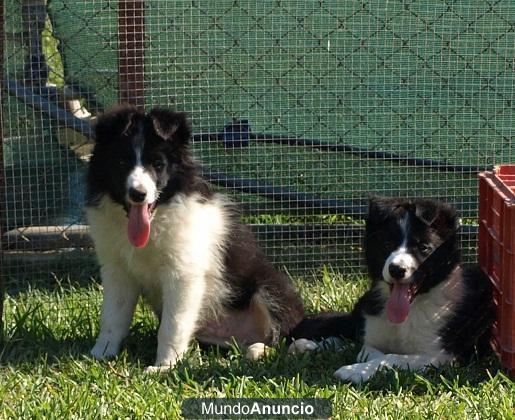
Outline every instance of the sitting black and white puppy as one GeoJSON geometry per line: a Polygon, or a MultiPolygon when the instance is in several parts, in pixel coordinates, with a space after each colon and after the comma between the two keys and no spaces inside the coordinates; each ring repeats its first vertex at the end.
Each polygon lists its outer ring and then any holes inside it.
{"type": "Polygon", "coordinates": [[[100,116],[96,125],[96,140],[87,177],[88,188],[87,215],[100,266],[103,285],[103,300],[100,331],[97,341],[90,354],[99,359],[115,356],[128,332],[138,298],[142,294],[160,318],[156,362],[148,371],[164,370],[172,367],[183,354],[194,337],[205,343],[225,346],[234,341],[249,347],[249,357],[260,357],[266,345],[271,345],[287,334],[303,317],[302,303],[289,278],[273,268],[257,245],[250,230],[239,222],[238,215],[225,197],[213,192],[201,176],[188,148],[191,132],[185,114],[162,109],[154,109],[147,114],[127,105],[100,116]]]}
{"type": "Polygon", "coordinates": [[[375,198],[370,201],[364,244],[366,263],[372,282],[371,288],[359,299],[351,313],[326,313],[303,320],[292,332],[291,337],[296,340],[290,347],[291,352],[300,352],[317,349],[318,345],[315,341],[330,337],[341,337],[361,341],[364,345],[358,356],[358,363],[342,367],[333,374],[339,379],[357,383],[366,381],[382,367],[395,367],[403,369],[421,370],[429,366],[438,366],[455,360],[464,361],[477,352],[484,353],[489,347],[491,325],[495,318],[490,281],[478,268],[466,268],[460,265],[460,254],[457,233],[458,222],[455,210],[450,206],[433,200],[419,199],[414,200],[375,198]]]}

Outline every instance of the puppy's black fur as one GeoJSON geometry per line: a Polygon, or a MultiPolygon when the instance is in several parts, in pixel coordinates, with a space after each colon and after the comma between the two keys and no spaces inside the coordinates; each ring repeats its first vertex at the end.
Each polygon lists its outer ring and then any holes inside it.
{"type": "Polygon", "coordinates": [[[370,288],[358,301],[350,313],[328,313],[307,317],[290,333],[293,339],[304,338],[317,341],[329,337],[343,337],[371,345],[384,353],[413,354],[414,342],[421,343],[414,335],[427,333],[436,328],[434,336],[428,342],[433,348],[417,348],[416,352],[423,354],[436,351],[432,344],[438,343],[438,349],[451,355],[458,360],[467,360],[474,354],[483,353],[489,349],[490,331],[495,315],[490,281],[477,267],[465,267],[460,264],[460,250],[457,232],[457,217],[454,209],[449,205],[433,200],[418,199],[412,200],[380,198],[373,198],[370,202],[364,244],[366,265],[372,282],[370,288]],[[409,283],[410,297],[410,314],[425,305],[429,307],[431,298],[436,298],[436,288],[449,282],[459,282],[452,290],[456,295],[450,296],[440,314],[430,314],[415,325],[408,314],[407,321],[394,326],[387,320],[386,303],[390,296],[392,284],[396,282],[388,273],[393,268],[386,266],[392,260],[390,256],[402,248],[414,269],[413,275],[401,281],[409,283]],[[392,333],[381,336],[376,327],[370,329],[368,323],[375,320],[382,320],[385,329],[391,328],[392,333]],[[392,344],[391,337],[396,334],[403,338],[392,344]],[[409,227],[403,230],[400,225],[409,227]]]}
{"type": "MultiPolygon", "coordinates": [[[[159,290],[163,285],[176,282],[176,293],[191,297],[194,293],[189,285],[202,277],[207,293],[197,298],[203,302],[197,313],[191,316],[199,321],[182,335],[187,336],[203,332],[201,339],[218,344],[230,343],[231,337],[242,344],[251,344],[257,336],[266,344],[272,344],[287,334],[303,317],[302,303],[290,279],[269,263],[248,227],[240,222],[238,212],[221,194],[215,193],[202,177],[189,149],[191,130],[186,114],[156,107],[147,113],[130,106],[120,106],[99,117],[96,127],[96,141],[87,176],[87,208],[98,257],[103,268],[104,293],[104,307],[109,309],[101,320],[106,327],[92,352],[97,357],[109,357],[118,351],[120,340],[128,331],[116,331],[113,338],[111,323],[129,325],[126,319],[113,321],[112,311],[119,304],[111,297],[121,292],[130,294],[124,301],[132,301],[134,294],[141,293],[148,299],[158,315],[163,314],[159,290]],[[140,229],[136,222],[141,219],[150,226],[150,235],[136,245],[129,243],[127,217],[142,205],[149,210],[131,225],[135,229],[140,229]],[[254,316],[256,332],[246,334],[238,324],[240,315],[245,316],[250,326],[254,316]],[[141,203],[131,198],[132,180],[139,176],[136,194],[141,193],[141,203]],[[126,290],[120,290],[120,280],[112,274],[120,272],[127,273],[126,290]],[[206,265],[208,259],[210,266],[200,275],[196,267],[206,265]],[[198,222],[206,231],[199,232],[192,228],[198,222]],[[208,247],[203,257],[197,257],[198,250],[208,247]],[[193,214],[199,214],[203,220],[195,220],[193,214]],[[185,209],[195,209],[191,215],[185,209]],[[177,232],[171,237],[167,232],[177,232]]],[[[171,365],[176,361],[167,356],[155,362],[159,365],[171,365]]],[[[176,353],[184,352],[184,340],[172,344],[181,348],[176,353]]],[[[182,326],[173,324],[174,330],[180,330],[182,326]]],[[[160,353],[172,354],[168,348],[160,353]]],[[[178,307],[182,304],[179,300],[173,304],[178,307]]],[[[166,296],[171,302],[174,296],[166,296]]]]}

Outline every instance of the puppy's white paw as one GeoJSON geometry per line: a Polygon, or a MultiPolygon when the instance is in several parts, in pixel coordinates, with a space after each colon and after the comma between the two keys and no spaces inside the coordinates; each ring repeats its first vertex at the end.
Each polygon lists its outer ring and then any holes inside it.
{"type": "Polygon", "coordinates": [[[343,381],[350,382],[357,384],[363,383],[368,381],[377,371],[379,364],[374,362],[367,362],[365,363],[358,363],[350,365],[343,366],[334,372],[334,376],[339,379],[343,381]]]}
{"type": "Polygon", "coordinates": [[[250,360],[258,360],[262,358],[266,353],[269,348],[263,343],[255,343],[251,345],[247,348],[247,349],[245,357],[250,360]]]}
{"type": "Polygon", "coordinates": [[[160,362],[156,362],[156,364],[152,366],[148,366],[144,371],[146,373],[162,373],[166,372],[170,370],[176,365],[177,361],[177,359],[173,359],[171,360],[167,360],[160,362]]]}
{"type": "Polygon", "coordinates": [[[150,366],[146,367],[144,371],[145,374],[157,374],[169,372],[173,367],[172,363],[168,365],[166,365],[150,366]]]}
{"type": "Polygon", "coordinates": [[[317,350],[319,346],[318,345],[317,343],[311,340],[301,338],[296,340],[290,345],[288,349],[288,353],[293,354],[300,354],[317,350]]]}
{"type": "Polygon", "coordinates": [[[103,360],[111,358],[117,355],[119,351],[119,345],[114,344],[110,341],[102,339],[98,339],[94,347],[91,349],[90,354],[97,360],[103,360]]]}

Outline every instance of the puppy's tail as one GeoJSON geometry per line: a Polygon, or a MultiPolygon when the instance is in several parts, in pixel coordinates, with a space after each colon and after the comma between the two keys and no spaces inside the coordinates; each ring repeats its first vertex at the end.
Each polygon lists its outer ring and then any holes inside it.
{"type": "Polygon", "coordinates": [[[328,312],[304,318],[291,332],[289,336],[289,340],[303,338],[318,341],[331,337],[335,337],[344,338],[357,341],[362,336],[363,322],[355,313],[328,312]]]}

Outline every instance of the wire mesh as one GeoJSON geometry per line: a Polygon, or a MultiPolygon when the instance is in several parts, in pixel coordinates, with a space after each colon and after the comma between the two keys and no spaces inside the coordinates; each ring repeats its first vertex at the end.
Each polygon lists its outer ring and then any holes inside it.
{"type": "Polygon", "coordinates": [[[207,177],[241,207],[243,220],[252,225],[268,255],[278,265],[299,273],[328,264],[343,271],[360,269],[363,218],[368,194],[436,197],[455,204],[462,214],[465,257],[476,258],[477,172],[494,164],[514,161],[515,33],[515,3],[511,0],[468,0],[424,2],[393,0],[355,1],[243,1],[233,0],[211,1],[5,0],[4,5],[4,65],[2,100],[4,193],[1,212],[4,265],[1,271],[9,292],[30,284],[49,284],[65,277],[87,281],[97,274],[82,211],[84,200],[84,173],[92,146],[87,133],[96,115],[120,100],[120,56],[134,56],[131,45],[143,59],[143,66],[127,61],[129,75],[142,84],[132,96],[150,106],[172,106],[189,114],[195,134],[192,147],[207,177]],[[144,15],[143,23],[124,22],[141,35],[141,43],[120,43],[120,3],[129,14],[136,9],[144,15]]]}

